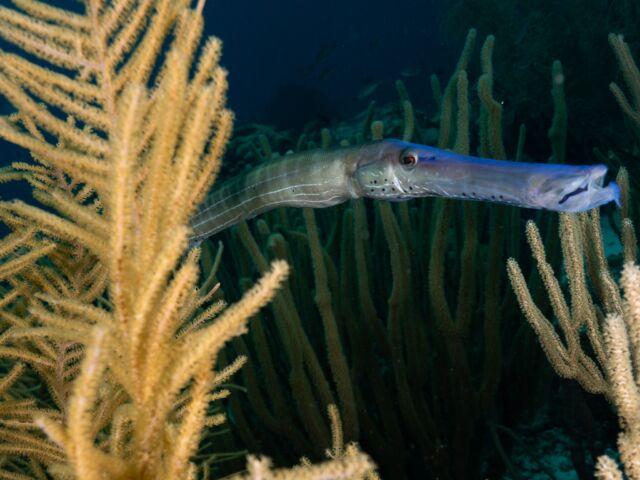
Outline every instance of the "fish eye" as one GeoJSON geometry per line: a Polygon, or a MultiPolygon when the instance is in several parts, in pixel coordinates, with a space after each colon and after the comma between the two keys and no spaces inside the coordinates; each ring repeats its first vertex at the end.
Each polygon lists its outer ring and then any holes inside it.
{"type": "Polygon", "coordinates": [[[406,150],[401,153],[400,159],[400,164],[405,167],[413,167],[417,164],[418,160],[418,156],[416,152],[410,150],[406,150]]]}

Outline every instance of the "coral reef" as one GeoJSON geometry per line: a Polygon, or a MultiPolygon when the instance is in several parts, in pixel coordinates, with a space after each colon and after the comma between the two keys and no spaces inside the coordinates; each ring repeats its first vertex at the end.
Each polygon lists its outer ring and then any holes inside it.
{"type": "MultiPolygon", "coordinates": [[[[509,417],[531,398],[542,397],[551,380],[534,340],[521,321],[516,302],[502,273],[506,255],[520,256],[522,216],[531,214],[512,208],[443,201],[428,200],[394,204],[357,201],[344,207],[301,211],[280,209],[224,233],[220,238],[233,248],[218,262],[219,246],[205,242],[202,259],[205,270],[216,269],[226,297],[238,298],[252,277],[265,269],[271,259],[285,259],[292,265],[292,275],[270,308],[260,313],[248,336],[232,341],[228,356],[247,355],[250,360],[240,375],[247,394],[230,397],[232,429],[250,451],[265,451],[283,463],[310,452],[320,459],[330,431],[324,420],[325,405],[334,403],[341,409],[346,439],[356,440],[375,458],[383,477],[465,478],[496,475],[509,460],[498,452],[506,440],[499,427],[514,420],[509,417]]],[[[438,97],[440,126],[437,146],[499,158],[507,157],[501,134],[502,105],[493,98],[492,37],[487,37],[480,51],[482,74],[478,80],[478,99],[474,98],[468,75],[477,33],[470,31],[456,69],[438,97]],[[471,128],[477,118],[478,130],[471,128]]],[[[389,124],[392,134],[408,140],[425,137],[424,117],[417,118],[407,90],[398,82],[399,103],[394,120],[381,122],[370,108],[354,127],[323,131],[286,145],[292,149],[346,142],[351,144],[383,137],[389,124]],[[335,137],[347,131],[346,138],[335,137]]],[[[552,125],[553,147],[560,158],[564,141],[562,83],[557,81],[553,90],[557,108],[552,125]]],[[[265,136],[255,148],[265,157],[277,155],[265,136]]],[[[535,213],[536,219],[553,228],[554,215],[535,213]]],[[[523,158],[525,128],[514,158],[523,158]]],[[[541,287],[533,277],[529,286],[541,296],[541,287]]],[[[552,79],[562,66],[557,63],[551,73],[552,79]]]]}
{"type": "Polygon", "coordinates": [[[606,42],[609,33],[623,34],[632,51],[637,53],[640,46],[640,7],[635,0],[606,1],[592,0],[569,0],[561,2],[549,0],[519,1],[488,0],[455,0],[446,10],[441,35],[456,40],[473,24],[481,34],[494,34],[501,45],[496,51],[496,96],[508,106],[510,113],[505,122],[508,140],[514,140],[520,123],[527,123],[532,151],[540,158],[546,158],[546,125],[549,120],[551,102],[547,95],[547,66],[555,59],[562,60],[566,79],[567,107],[571,120],[568,126],[568,138],[569,158],[595,161],[593,149],[594,144],[603,150],[627,148],[628,140],[625,128],[615,104],[605,92],[615,72],[615,60],[606,42]]]}
{"type": "MultiPolygon", "coordinates": [[[[630,479],[640,478],[637,449],[639,443],[637,417],[640,407],[636,370],[638,354],[637,333],[639,323],[638,314],[640,271],[634,263],[637,259],[637,243],[632,224],[628,218],[622,219],[623,231],[622,238],[625,266],[620,280],[625,294],[625,302],[610,272],[603,249],[599,212],[595,210],[578,216],[561,214],[560,235],[563,239],[562,248],[570,298],[565,299],[559,282],[554,275],[554,270],[547,262],[542,241],[534,222],[527,223],[527,237],[541,277],[549,296],[555,320],[545,317],[533,300],[521,270],[514,258],[508,260],[508,270],[510,279],[526,318],[536,332],[547,358],[559,376],[576,380],[587,392],[604,395],[616,408],[623,431],[619,438],[618,445],[625,472],[630,479]],[[589,285],[593,286],[595,297],[591,294],[589,285]]],[[[610,457],[600,456],[595,475],[602,479],[623,479],[621,471],[610,457]]],[[[618,180],[625,182],[623,171],[618,180]]]]}
{"type": "MultiPolygon", "coordinates": [[[[628,175],[625,169],[621,169],[618,176],[623,196],[620,224],[624,268],[619,281],[625,297],[617,286],[605,256],[599,211],[595,210],[578,216],[561,214],[559,230],[570,299],[566,300],[559,282],[546,258],[543,242],[533,221],[527,224],[527,237],[554,314],[555,322],[544,316],[532,298],[519,265],[512,257],[508,262],[508,273],[523,313],[535,331],[550,363],[560,376],[576,380],[587,392],[604,395],[616,409],[622,430],[618,438],[618,447],[625,474],[631,479],[640,479],[639,435],[640,391],[637,371],[639,366],[640,350],[638,331],[640,327],[640,270],[637,265],[637,241],[630,215],[630,188],[628,175]]],[[[640,83],[640,74],[622,37],[611,34],[609,40],[621,65],[631,97],[630,102],[617,84],[611,83],[610,88],[621,109],[631,119],[631,134],[637,134],[638,122],[636,110],[640,83]]],[[[611,457],[603,455],[598,458],[596,473],[597,478],[610,480],[623,478],[622,470],[611,457]]]]}

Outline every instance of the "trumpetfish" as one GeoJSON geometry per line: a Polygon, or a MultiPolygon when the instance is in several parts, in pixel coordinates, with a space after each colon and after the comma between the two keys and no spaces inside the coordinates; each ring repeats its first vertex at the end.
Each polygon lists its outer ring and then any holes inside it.
{"type": "Polygon", "coordinates": [[[393,139],[386,139],[361,145],[337,148],[329,150],[321,149],[286,155],[258,166],[227,181],[209,195],[190,222],[193,233],[189,241],[194,244],[235,224],[277,207],[301,207],[322,208],[337,205],[351,199],[368,198],[379,200],[400,201],[423,197],[435,197],[492,202],[527,208],[542,209],[561,212],[582,212],[613,201],[620,206],[620,189],[614,181],[604,184],[607,167],[601,164],[579,166],[560,164],[514,162],[468,156],[437,148],[393,139]]]}

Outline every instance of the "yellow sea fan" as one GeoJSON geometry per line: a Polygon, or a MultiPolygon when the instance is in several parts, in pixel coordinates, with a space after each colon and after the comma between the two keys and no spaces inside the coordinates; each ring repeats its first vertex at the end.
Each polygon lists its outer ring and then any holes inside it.
{"type": "MultiPolygon", "coordinates": [[[[13,0],[14,8],[0,7],[0,36],[15,46],[18,53],[0,52],[0,93],[16,111],[0,120],[0,137],[28,149],[36,163],[15,163],[4,179],[24,178],[34,189],[34,196],[46,209],[20,201],[0,202],[0,218],[15,232],[0,244],[4,260],[0,265],[5,297],[0,314],[5,330],[0,337],[0,358],[23,361],[46,382],[52,399],[52,412],[33,411],[30,420],[49,436],[12,436],[9,453],[28,456],[34,473],[42,463],[55,478],[106,478],[171,479],[195,477],[199,467],[192,462],[203,428],[220,424],[225,416],[208,414],[208,404],[229,394],[218,387],[244,363],[242,356],[220,372],[214,371],[217,354],[228,339],[245,332],[247,320],[271,299],[289,271],[285,262],[274,262],[269,272],[236,305],[211,304],[210,291],[198,292],[198,249],[187,252],[188,220],[213,183],[234,117],[226,107],[226,72],[218,65],[222,43],[214,38],[201,42],[203,0],[190,9],[188,0],[86,0],[79,11],[69,11],[35,0],[13,0]],[[47,443],[36,453],[32,438],[47,443]]],[[[370,462],[361,453],[315,470],[344,478],[370,462]]],[[[17,478],[25,472],[16,465],[9,473],[17,478]]]]}

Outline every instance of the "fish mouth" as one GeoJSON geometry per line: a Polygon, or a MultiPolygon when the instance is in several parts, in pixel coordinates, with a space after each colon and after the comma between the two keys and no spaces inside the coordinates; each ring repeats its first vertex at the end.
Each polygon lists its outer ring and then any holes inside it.
{"type": "Polygon", "coordinates": [[[552,180],[540,190],[546,190],[547,194],[540,191],[540,198],[543,202],[542,208],[560,211],[577,213],[592,209],[612,201],[620,206],[620,192],[616,182],[611,182],[605,186],[605,178],[608,168],[604,165],[595,165],[581,168],[582,172],[578,175],[571,175],[567,178],[562,176],[552,180]],[[559,184],[559,188],[554,186],[559,184]],[[555,205],[548,204],[555,203],[555,205]]]}
{"type": "Polygon", "coordinates": [[[587,183],[586,185],[579,187],[563,196],[558,203],[561,205],[565,203],[572,197],[581,193],[590,191],[589,190],[589,186],[587,183]]]}
{"type": "MultiPolygon", "coordinates": [[[[560,205],[573,203],[571,199],[584,193],[589,193],[595,190],[603,189],[602,188],[604,184],[604,180],[607,170],[606,166],[598,165],[597,166],[588,168],[588,175],[586,179],[576,179],[579,184],[576,188],[571,189],[561,197],[558,203],[560,205]]],[[[575,200],[581,200],[583,199],[577,198],[575,200]]]]}

